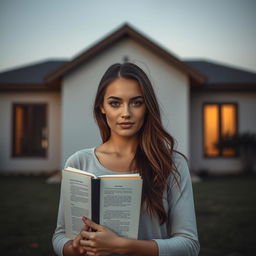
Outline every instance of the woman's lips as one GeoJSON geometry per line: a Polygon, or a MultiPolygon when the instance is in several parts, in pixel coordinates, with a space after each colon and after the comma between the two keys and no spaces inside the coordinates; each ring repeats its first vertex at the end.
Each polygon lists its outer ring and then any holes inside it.
{"type": "Polygon", "coordinates": [[[124,122],[122,123],[118,123],[119,126],[124,129],[128,129],[132,127],[134,124],[135,123],[129,122],[124,122]]]}

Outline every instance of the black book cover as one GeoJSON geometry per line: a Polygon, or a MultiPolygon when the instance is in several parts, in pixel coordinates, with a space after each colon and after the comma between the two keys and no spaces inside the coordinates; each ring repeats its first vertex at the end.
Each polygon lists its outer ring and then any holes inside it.
{"type": "Polygon", "coordinates": [[[92,178],[91,181],[91,198],[92,202],[91,203],[92,207],[91,212],[92,210],[92,219],[95,223],[99,224],[100,218],[100,179],[98,178],[92,178]]]}

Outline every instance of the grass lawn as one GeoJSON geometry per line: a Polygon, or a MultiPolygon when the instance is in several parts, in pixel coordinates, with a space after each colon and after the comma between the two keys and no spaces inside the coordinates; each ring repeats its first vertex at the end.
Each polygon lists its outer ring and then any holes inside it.
{"type": "MultiPolygon", "coordinates": [[[[216,178],[208,179],[202,182],[193,184],[199,235],[201,246],[201,256],[250,256],[255,254],[256,248],[256,177],[241,177],[216,178]]],[[[48,255],[52,252],[51,245],[51,236],[55,227],[59,195],[59,185],[50,185],[45,183],[45,178],[39,177],[0,177],[0,194],[1,200],[0,223],[1,227],[0,232],[0,245],[1,255],[48,255]]]]}
{"type": "Polygon", "coordinates": [[[212,178],[200,183],[194,184],[194,194],[198,226],[199,237],[201,245],[201,256],[250,256],[255,255],[256,247],[256,177],[250,177],[236,176],[238,177],[212,178]]]}
{"type": "Polygon", "coordinates": [[[0,247],[1,254],[6,256],[11,255],[50,255],[51,249],[51,236],[55,227],[59,196],[59,185],[50,185],[45,182],[46,178],[38,177],[0,177],[0,194],[1,200],[0,223],[1,228],[0,235],[0,247]]]}

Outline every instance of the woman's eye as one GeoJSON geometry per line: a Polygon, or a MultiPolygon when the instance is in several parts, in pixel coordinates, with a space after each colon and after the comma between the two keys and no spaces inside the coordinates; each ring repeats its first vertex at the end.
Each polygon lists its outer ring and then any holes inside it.
{"type": "Polygon", "coordinates": [[[137,107],[141,106],[143,103],[143,101],[133,101],[132,104],[132,106],[137,107]]]}
{"type": "Polygon", "coordinates": [[[113,107],[119,107],[120,106],[120,102],[116,101],[113,101],[109,102],[109,105],[113,107]]]}

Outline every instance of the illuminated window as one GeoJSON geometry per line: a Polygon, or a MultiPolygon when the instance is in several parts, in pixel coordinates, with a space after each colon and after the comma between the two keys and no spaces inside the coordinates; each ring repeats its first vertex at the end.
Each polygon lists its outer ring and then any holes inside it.
{"type": "Polygon", "coordinates": [[[231,136],[237,134],[237,105],[235,104],[223,103],[225,104],[204,104],[203,109],[203,113],[204,147],[204,155],[208,157],[227,156],[235,156],[236,154],[235,150],[231,149],[219,149],[216,145],[222,137],[231,136]]]}
{"type": "Polygon", "coordinates": [[[32,156],[45,157],[47,150],[48,146],[46,117],[47,115],[47,108],[46,104],[13,104],[13,142],[12,155],[16,157],[23,156],[32,156]]]}

